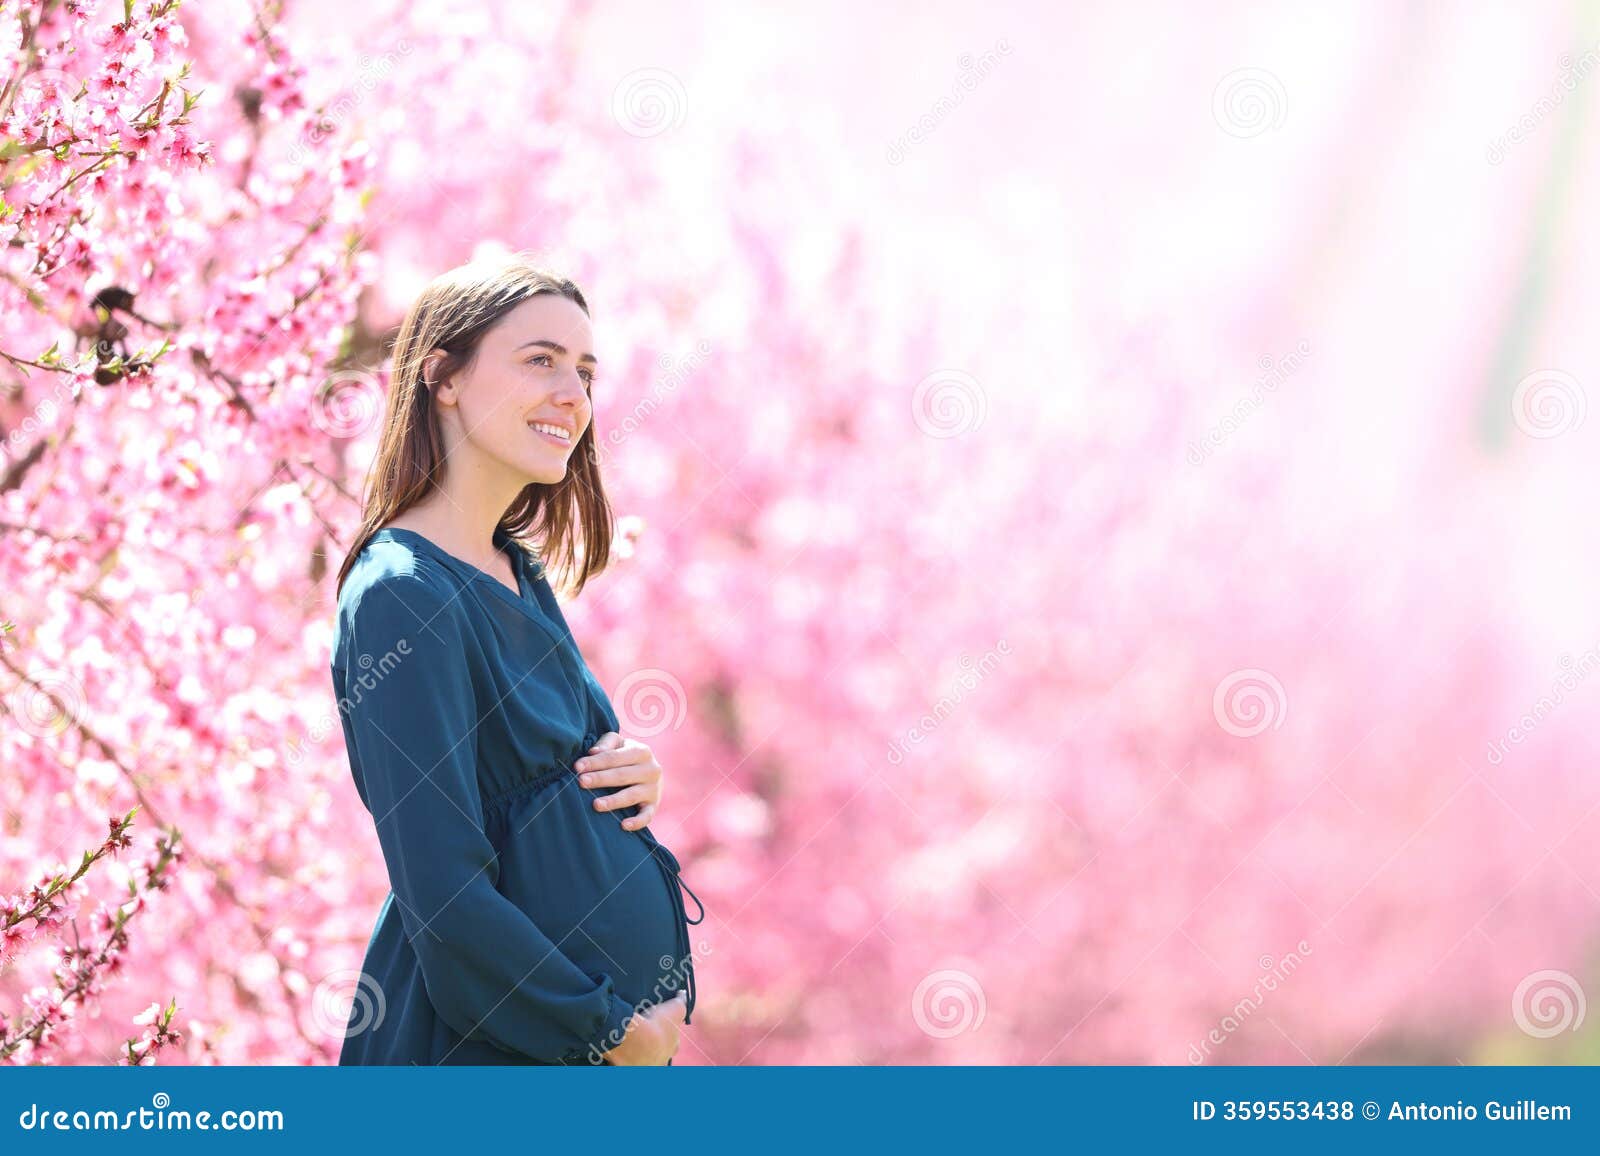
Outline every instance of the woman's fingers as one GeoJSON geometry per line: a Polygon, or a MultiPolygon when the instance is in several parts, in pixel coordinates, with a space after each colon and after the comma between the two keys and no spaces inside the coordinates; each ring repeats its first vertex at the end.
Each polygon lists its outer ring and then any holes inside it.
{"type": "Polygon", "coordinates": [[[683,1022],[687,1014],[687,1000],[685,991],[677,991],[673,997],[660,1006],[664,1012],[662,1027],[670,1034],[670,1046],[668,1057],[673,1058],[681,1045],[683,1022]]]}
{"type": "Polygon", "coordinates": [[[636,756],[629,752],[629,741],[617,732],[607,732],[578,759],[573,764],[578,771],[613,765],[619,761],[629,761],[636,756]]]}
{"type": "Polygon", "coordinates": [[[663,771],[646,744],[624,739],[615,732],[610,732],[595,746],[594,751],[573,763],[581,785],[587,788],[619,787],[624,789],[595,800],[595,809],[605,811],[638,807],[639,813],[622,821],[627,830],[637,830],[650,824],[661,800],[663,771]],[[609,741],[612,749],[599,750],[609,741]]]}
{"type": "Polygon", "coordinates": [[[593,770],[632,763],[650,758],[650,747],[640,743],[632,743],[617,736],[617,741],[603,746],[598,743],[572,764],[577,771],[593,770]]]}
{"type": "Polygon", "coordinates": [[[661,768],[652,760],[642,763],[630,763],[592,770],[583,765],[590,760],[583,760],[575,765],[580,772],[579,780],[582,785],[588,787],[626,786],[657,781],[661,775],[661,768]]]}
{"type": "Polygon", "coordinates": [[[633,786],[611,794],[594,799],[594,805],[597,810],[612,810],[652,802],[652,792],[645,786],[633,786]]]}
{"type": "Polygon", "coordinates": [[[681,990],[671,999],[652,1005],[641,1014],[648,1020],[651,1030],[656,1033],[660,1050],[658,1063],[663,1064],[676,1053],[681,1041],[681,1028],[687,1012],[687,1002],[681,990]]]}
{"type": "Polygon", "coordinates": [[[687,997],[685,991],[679,990],[669,999],[654,1004],[645,1012],[653,1019],[675,1027],[682,1024],[687,1014],[687,997]]]}

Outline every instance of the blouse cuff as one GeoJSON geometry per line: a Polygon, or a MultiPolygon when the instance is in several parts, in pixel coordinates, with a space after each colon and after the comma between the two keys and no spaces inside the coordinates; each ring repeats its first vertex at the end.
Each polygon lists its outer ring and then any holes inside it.
{"type": "Polygon", "coordinates": [[[596,1016],[588,1039],[583,1047],[566,1058],[573,1059],[583,1059],[592,1064],[602,1064],[606,1062],[601,1056],[621,1043],[625,1035],[628,1022],[635,1013],[634,1007],[613,993],[608,991],[609,1007],[596,1016]]]}

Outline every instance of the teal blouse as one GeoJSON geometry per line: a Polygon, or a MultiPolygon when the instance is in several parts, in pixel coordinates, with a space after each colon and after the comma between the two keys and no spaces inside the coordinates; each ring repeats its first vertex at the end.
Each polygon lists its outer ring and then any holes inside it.
{"type": "Polygon", "coordinates": [[[330,666],[352,775],[374,823],[391,885],[367,946],[339,1064],[592,1064],[620,1040],[629,1015],[684,990],[692,1013],[695,993],[688,924],[684,903],[677,859],[647,828],[630,832],[619,824],[637,808],[596,811],[592,799],[621,788],[582,788],[571,766],[606,732],[620,729],[612,705],[583,660],[540,565],[498,529],[494,544],[513,559],[520,593],[411,530],[379,529],[358,555],[339,596],[330,666]]]}

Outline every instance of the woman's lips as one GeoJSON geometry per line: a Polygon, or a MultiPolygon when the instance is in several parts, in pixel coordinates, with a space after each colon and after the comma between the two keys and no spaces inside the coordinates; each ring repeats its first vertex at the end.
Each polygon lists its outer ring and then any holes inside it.
{"type": "Polygon", "coordinates": [[[570,448],[572,443],[567,440],[539,429],[531,430],[542,439],[552,444],[559,446],[564,449],[570,448]]]}

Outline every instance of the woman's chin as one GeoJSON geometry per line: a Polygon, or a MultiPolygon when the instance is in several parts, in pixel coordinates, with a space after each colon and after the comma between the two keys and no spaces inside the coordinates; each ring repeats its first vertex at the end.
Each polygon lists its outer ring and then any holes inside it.
{"type": "Polygon", "coordinates": [[[536,484],[551,485],[559,483],[565,478],[567,471],[567,460],[564,456],[559,458],[547,457],[536,460],[519,463],[526,484],[536,484]]]}

